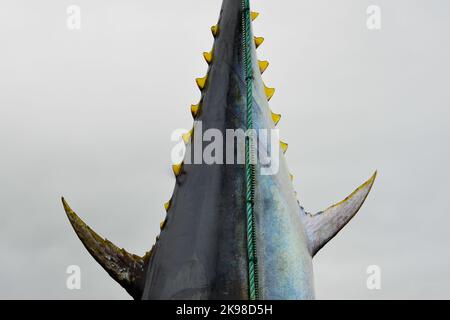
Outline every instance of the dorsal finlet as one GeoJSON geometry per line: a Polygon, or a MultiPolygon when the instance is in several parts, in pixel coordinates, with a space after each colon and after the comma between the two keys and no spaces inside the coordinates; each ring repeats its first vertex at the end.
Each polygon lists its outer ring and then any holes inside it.
{"type": "Polygon", "coordinates": [[[183,165],[183,163],[179,163],[181,164],[176,164],[172,166],[173,172],[176,177],[177,177],[181,174],[183,165]]]}
{"type": "Polygon", "coordinates": [[[286,153],[288,149],[288,144],[282,141],[280,141],[280,145],[283,152],[284,153],[286,153]]]}
{"type": "Polygon", "coordinates": [[[211,27],[211,31],[214,37],[217,37],[219,32],[219,25],[215,25],[211,27]]]}
{"type": "Polygon", "coordinates": [[[204,76],[206,77],[201,78],[197,78],[196,81],[197,84],[200,90],[204,90],[205,89],[208,77],[208,75],[204,76]]]}
{"type": "Polygon", "coordinates": [[[258,63],[260,70],[261,74],[263,74],[265,72],[269,65],[269,62],[267,61],[258,61],[258,63]]]}
{"type": "Polygon", "coordinates": [[[264,42],[264,38],[262,37],[254,37],[255,44],[256,48],[260,48],[258,47],[264,42]]]}
{"type": "Polygon", "coordinates": [[[266,96],[269,102],[271,100],[275,93],[275,88],[270,88],[265,85],[264,84],[264,88],[266,96]]]}
{"type": "Polygon", "coordinates": [[[197,105],[191,105],[191,113],[194,119],[196,118],[199,112],[200,108],[200,104],[195,104],[197,105]]]}
{"type": "Polygon", "coordinates": [[[190,142],[190,141],[193,134],[193,129],[190,130],[190,131],[185,134],[182,135],[182,138],[186,145],[187,144],[190,142]]]}
{"type": "Polygon", "coordinates": [[[168,212],[170,208],[171,204],[171,199],[165,203],[164,204],[165,211],[168,212]]]}
{"type": "Polygon", "coordinates": [[[277,114],[273,112],[271,112],[271,116],[273,121],[276,127],[277,124],[278,126],[278,124],[281,119],[281,115],[279,114],[277,114]]]}
{"type": "Polygon", "coordinates": [[[161,231],[164,230],[165,227],[167,223],[167,217],[162,221],[161,221],[160,225],[160,229],[161,231]]]}
{"type": "Polygon", "coordinates": [[[213,51],[209,51],[211,52],[204,52],[203,55],[205,59],[205,60],[208,64],[209,66],[212,63],[213,59],[213,51]]]}

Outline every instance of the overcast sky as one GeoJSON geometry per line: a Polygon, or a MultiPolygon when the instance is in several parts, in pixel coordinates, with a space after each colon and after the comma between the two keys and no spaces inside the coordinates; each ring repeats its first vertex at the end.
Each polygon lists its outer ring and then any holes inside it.
{"type": "MultiPolygon", "coordinates": [[[[198,102],[199,94],[193,78],[205,75],[207,67],[202,56],[213,44],[210,27],[217,22],[222,0],[123,1],[113,0],[45,0],[41,1],[1,0],[0,9],[0,298],[129,299],[127,293],[107,275],[82,246],[66,218],[59,199],[63,194],[81,217],[99,233],[131,252],[142,254],[152,246],[165,212],[162,204],[171,196],[174,184],[170,166],[171,134],[174,129],[192,127],[189,105],[198,102]],[[82,271],[82,289],[71,291],[66,288],[66,267],[79,264],[82,271]],[[69,30],[66,25],[68,5],[81,7],[81,30],[69,30]]],[[[253,1],[253,9],[262,13],[254,25],[255,34],[267,38],[258,51],[259,57],[272,63],[264,75],[265,83],[278,89],[270,108],[284,116],[279,125],[282,139],[290,144],[287,159],[302,203],[310,212],[318,211],[346,196],[378,169],[379,177],[372,192],[357,217],[317,255],[314,262],[317,297],[323,299],[450,298],[450,199],[449,195],[450,81],[450,2],[446,0],[329,0],[261,1],[253,1]],[[376,264],[382,269],[382,289],[368,291],[366,268],[376,264]],[[382,30],[367,30],[368,5],[379,5],[382,15],[382,30]]]]}

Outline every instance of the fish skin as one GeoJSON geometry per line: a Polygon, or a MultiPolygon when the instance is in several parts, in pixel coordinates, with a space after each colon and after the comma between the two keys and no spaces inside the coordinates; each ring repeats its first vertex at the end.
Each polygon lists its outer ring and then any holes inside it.
{"type": "MultiPolygon", "coordinates": [[[[245,199],[245,167],[241,165],[188,165],[184,166],[183,175],[178,177],[166,226],[156,245],[149,265],[143,299],[248,299],[248,290],[245,199]]],[[[260,299],[309,299],[314,297],[312,279],[312,257],[308,250],[306,235],[300,219],[299,208],[283,155],[280,151],[280,171],[274,176],[256,176],[255,209],[260,295],[260,299]]],[[[203,96],[201,113],[196,120],[202,122],[203,130],[218,129],[225,135],[225,129],[246,129],[246,92],[243,62],[241,0],[224,0],[219,21],[219,32],[214,45],[214,59],[208,73],[208,82],[203,96]]],[[[254,129],[273,129],[274,125],[258,63],[255,46],[252,42],[254,129]]],[[[188,152],[192,152],[188,145],[188,152]]]]}
{"type": "MultiPolygon", "coordinates": [[[[245,165],[227,165],[185,164],[181,175],[177,178],[166,225],[154,248],[147,272],[147,276],[142,299],[248,299],[248,289],[245,202],[245,165]]],[[[203,132],[209,129],[218,129],[225,135],[226,129],[246,129],[246,116],[245,91],[242,60],[241,0],[224,0],[219,21],[219,31],[214,44],[214,59],[208,70],[208,81],[202,96],[201,110],[195,121],[201,121],[203,132]]],[[[187,153],[195,153],[190,143],[187,147],[187,153]]],[[[198,125],[194,130],[194,136],[201,133],[198,125]]]]}

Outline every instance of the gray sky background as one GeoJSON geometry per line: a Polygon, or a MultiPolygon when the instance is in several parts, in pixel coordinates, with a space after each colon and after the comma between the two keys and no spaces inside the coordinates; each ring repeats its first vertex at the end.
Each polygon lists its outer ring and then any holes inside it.
{"type": "MultiPolygon", "coordinates": [[[[0,298],[125,299],[130,298],[88,254],[76,237],[65,216],[59,198],[64,195],[79,215],[99,233],[131,252],[143,254],[153,243],[165,214],[163,204],[171,195],[175,183],[170,170],[171,132],[177,128],[189,128],[193,125],[188,106],[200,97],[193,78],[205,75],[207,66],[201,55],[214,43],[209,29],[217,20],[222,0],[169,1],[107,0],[37,1],[1,0],[0,8],[0,298]],[[66,8],[73,3],[82,8],[82,30],[73,32],[66,28],[66,8]],[[66,267],[73,264],[82,268],[82,290],[70,292],[66,287],[66,267]]],[[[450,81],[450,2],[446,0],[333,0],[269,1],[253,1],[253,9],[262,13],[254,25],[255,33],[267,39],[258,51],[259,58],[269,60],[271,65],[264,75],[265,83],[278,89],[270,107],[284,116],[280,124],[282,138],[290,144],[287,157],[301,201],[308,210],[315,212],[345,197],[378,168],[379,176],[374,188],[359,214],[315,259],[316,293],[320,299],[450,298],[450,199],[449,195],[450,81]],[[382,268],[382,291],[369,291],[366,287],[366,267],[375,264],[382,268]],[[366,8],[373,4],[382,8],[382,30],[368,31],[366,8]]]]}

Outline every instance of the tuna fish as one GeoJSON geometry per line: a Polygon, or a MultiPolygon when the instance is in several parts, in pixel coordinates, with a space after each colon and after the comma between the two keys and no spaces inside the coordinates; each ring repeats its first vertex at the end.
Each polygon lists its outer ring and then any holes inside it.
{"type": "MultiPolygon", "coordinates": [[[[249,249],[246,172],[246,163],[208,163],[194,164],[186,159],[195,157],[196,150],[205,151],[207,146],[194,142],[209,129],[214,129],[225,136],[229,129],[247,131],[248,127],[247,114],[248,99],[246,64],[251,64],[253,130],[274,130],[281,116],[272,112],[268,103],[275,91],[265,85],[261,76],[268,66],[267,61],[258,61],[256,49],[265,39],[253,36],[252,28],[245,30],[245,16],[256,19],[258,13],[250,12],[245,0],[223,0],[219,23],[212,27],[214,42],[212,51],[203,54],[209,67],[206,77],[196,80],[202,94],[200,102],[190,108],[195,121],[193,130],[183,137],[186,143],[185,162],[172,167],[176,177],[176,185],[170,201],[165,204],[167,215],[161,226],[161,232],[153,248],[142,257],[127,252],[98,235],[81,220],[63,199],[64,208],[77,235],[95,260],[135,299],[250,299],[252,282],[256,285],[257,299],[314,299],[314,293],[312,260],[315,254],[347,224],[361,207],[373,185],[376,173],[343,201],[313,215],[306,212],[299,204],[284,157],[288,145],[277,141],[277,170],[272,174],[261,174],[265,165],[256,163],[254,167],[252,206],[255,274],[252,280],[249,271],[249,249]],[[251,36],[250,60],[245,59],[246,36],[251,36]]],[[[245,142],[238,140],[232,150],[245,149],[245,142]]],[[[274,143],[268,142],[262,147],[272,151],[274,143]]],[[[231,141],[227,140],[223,147],[224,152],[229,149],[231,141]]],[[[257,132],[256,138],[262,141],[262,136],[257,132]]]]}

